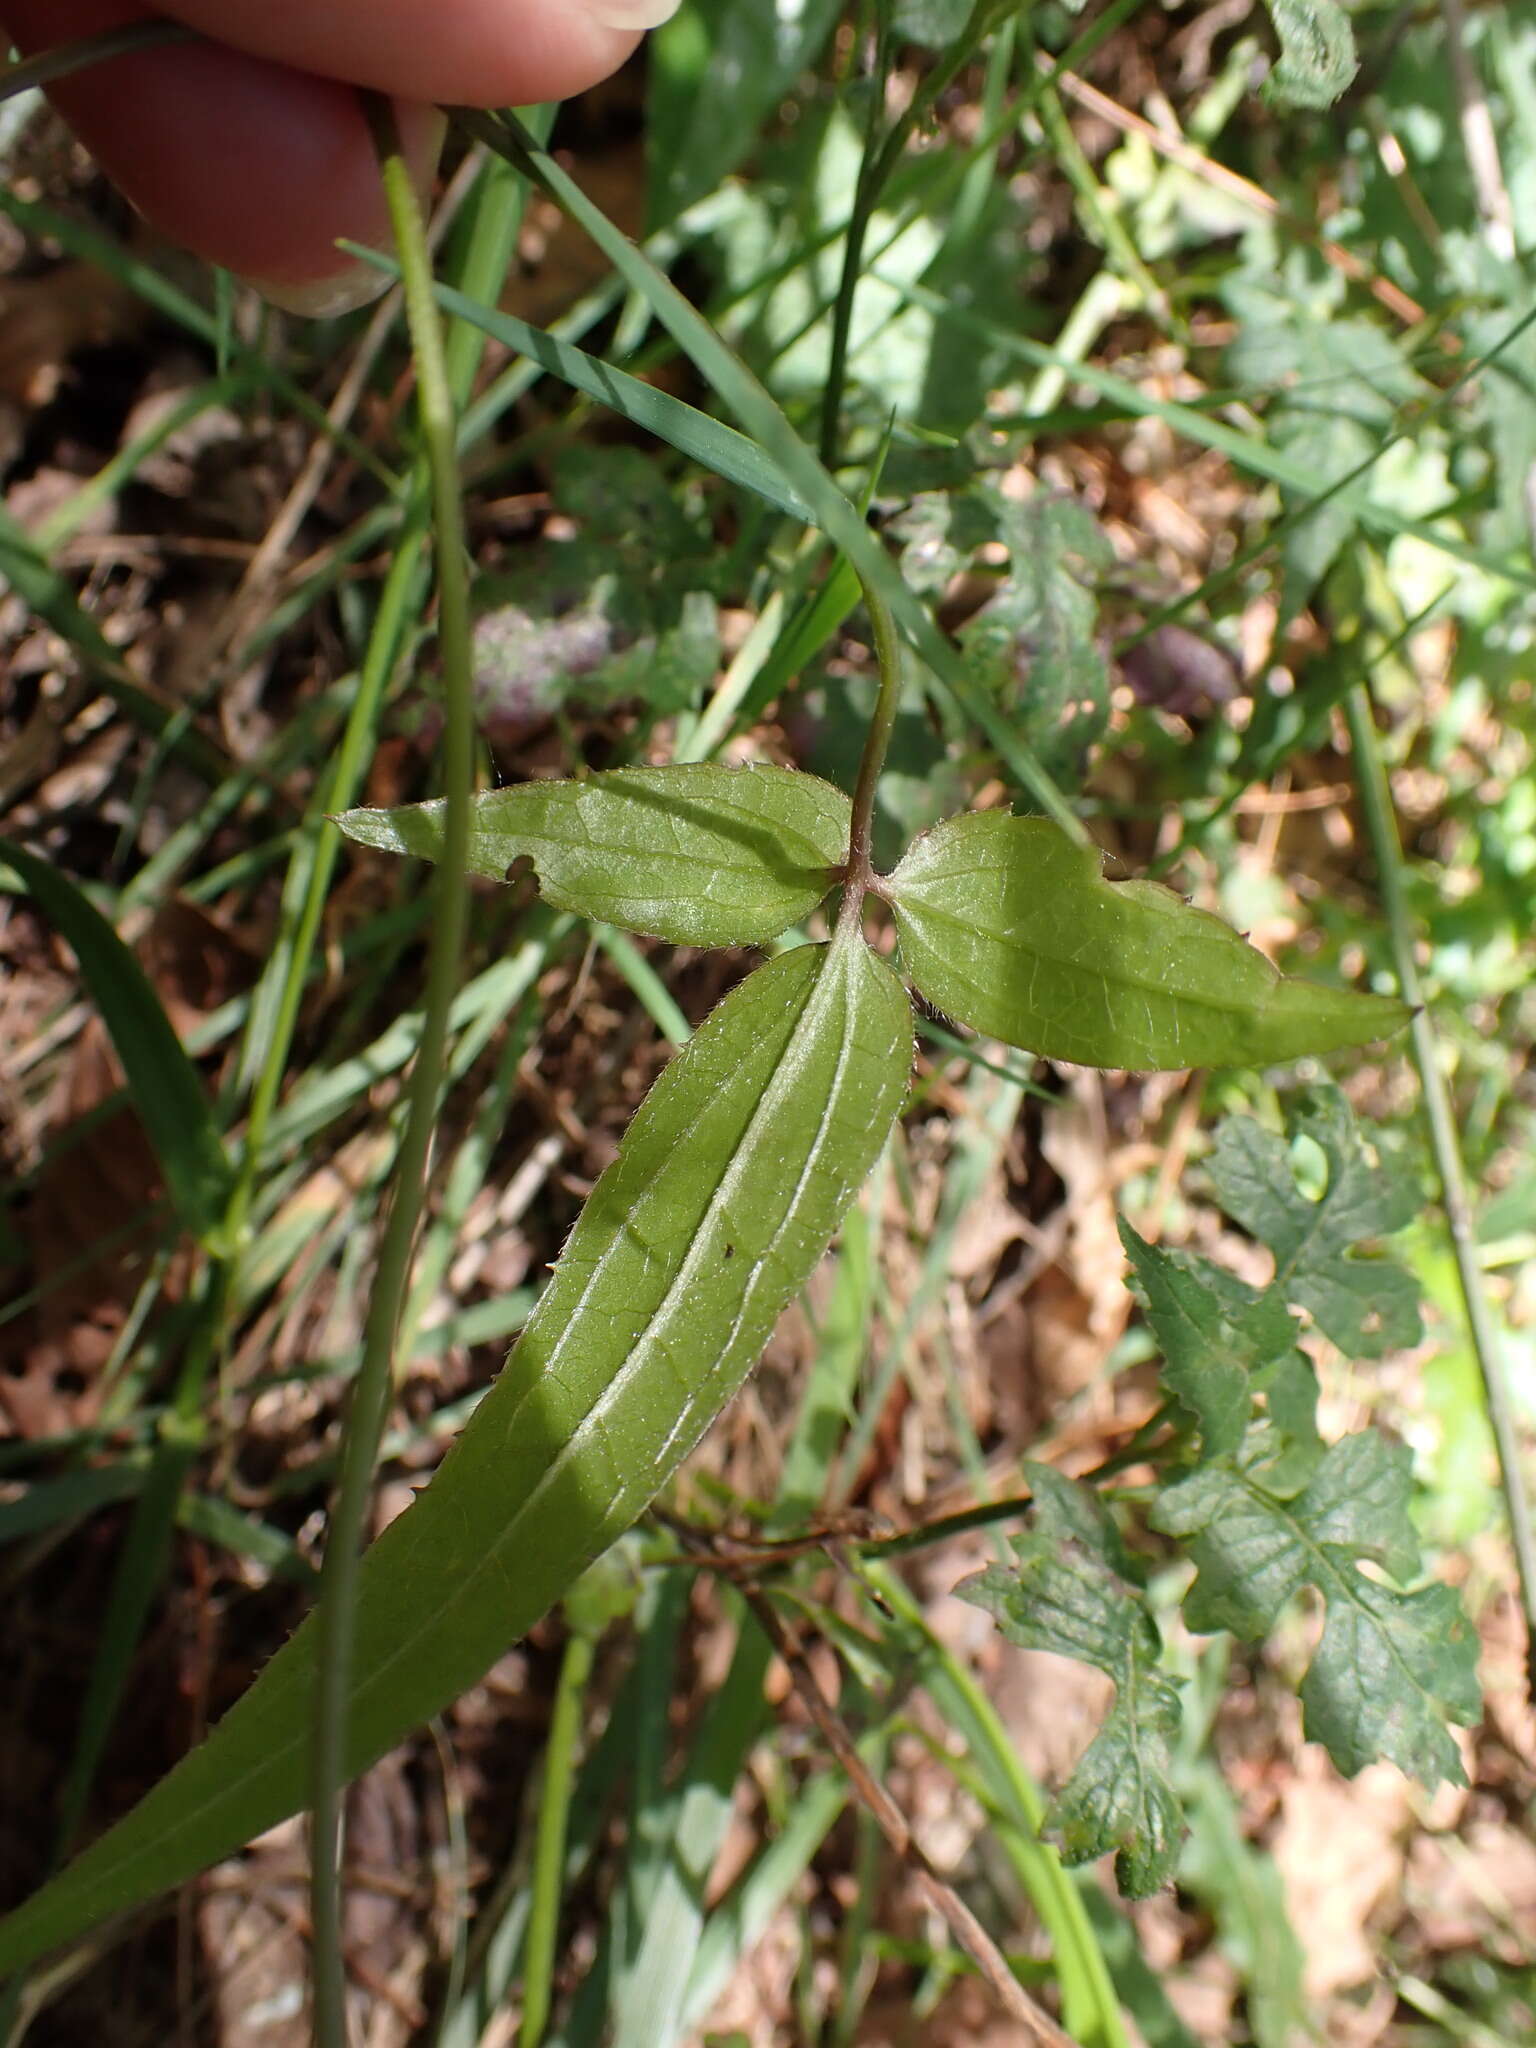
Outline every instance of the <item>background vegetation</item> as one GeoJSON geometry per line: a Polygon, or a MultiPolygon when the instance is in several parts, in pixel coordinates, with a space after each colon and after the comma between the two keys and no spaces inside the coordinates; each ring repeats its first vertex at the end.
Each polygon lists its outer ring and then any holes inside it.
{"type": "MultiPolygon", "coordinates": [[[[912,664],[881,796],[879,863],[941,815],[1017,795],[1023,738],[1125,872],[1163,874],[1297,972],[1387,990],[1416,975],[1426,1009],[1411,1052],[1449,1091],[1437,1133],[1407,1045],[1329,1062],[1369,1140],[1345,1247],[1373,1257],[1353,1327],[1313,1309],[1324,1438],[1380,1424],[1411,1475],[1393,1567],[1422,1543],[1482,1637],[1483,1721],[1455,1740],[1468,1785],[1420,1795],[1387,1764],[1347,1781],[1301,1735],[1296,1696],[1322,1615],[1293,1603],[1263,1650],[1180,1620],[1190,1572],[1154,1540],[1142,1549],[1152,1660],[1184,1693],[1168,1769],[1187,1828],[1173,1888],[1126,1907],[1094,1866],[1068,1876],[1037,1827],[1115,1697],[1104,1675],[1005,1644],[955,1584],[1051,1534],[989,1507],[1099,1471],[1134,1515],[1167,1430],[1168,1336],[1127,1291],[1116,1219],[1263,1288],[1277,1236],[1232,1196],[1234,1145],[1321,1196],[1338,1101],[1289,1071],[1134,1077],[1031,1062],[922,1017],[920,1071],[896,1140],[766,1361],[652,1516],[440,1725],[359,1782],[344,1932],[358,2039],[925,2042],[1008,2031],[952,1932],[960,1905],[1079,2041],[1510,2042],[1536,2025],[1532,1740],[1522,1617],[1483,1375],[1513,1464],[1536,1405],[1531,939],[1536,888],[1531,662],[1536,354],[1526,245],[1536,210],[1536,30],[1501,10],[1355,10],[1360,65],[1291,100],[1259,88],[1278,45],[1268,15],[1219,9],[762,8],[700,0],[611,88],[559,113],[560,160],[710,318],[858,499],[957,648],[984,730],[912,664]],[[1448,1216],[1485,1307],[1473,1341],[1448,1216]],[[1470,1198],[1443,1197],[1453,1131],[1470,1198]]],[[[23,848],[2,928],[7,1167],[0,1370],[0,1525],[9,1597],[1,1856],[8,1901],[150,1784],[233,1699],[311,1599],[344,1391],[359,1362],[417,1034],[429,901],[411,870],[340,845],[328,815],[431,793],[441,732],[427,496],[398,306],[327,329],[287,324],[145,246],[47,113],[24,99],[4,111],[4,833],[23,848]],[[172,1033],[198,1061],[196,1097],[167,1095],[172,1033]],[[141,982],[87,914],[92,904],[135,951],[141,982]]],[[[790,507],[718,480],[765,454],[711,432],[681,460],[646,390],[720,414],[730,394],[681,360],[640,290],[478,134],[459,136],[438,207],[438,271],[479,313],[450,327],[487,781],[650,760],[771,760],[851,784],[875,683],[869,631],[845,566],[790,507]],[[645,381],[571,391],[563,340],[645,381]]],[[[637,941],[551,910],[527,884],[477,887],[376,1513],[398,1509],[481,1394],[644,1088],[748,960],[637,941]]],[[[8,2019],[36,2040],[304,2040],[303,1834],[289,1826],[120,1945],[29,1979],[8,2019]]]]}

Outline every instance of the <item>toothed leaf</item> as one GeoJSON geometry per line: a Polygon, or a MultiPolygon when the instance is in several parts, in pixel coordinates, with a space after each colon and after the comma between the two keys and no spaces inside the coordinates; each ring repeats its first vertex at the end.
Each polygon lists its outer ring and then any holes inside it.
{"type": "Polygon", "coordinates": [[[1258,1640],[1270,1631],[1283,1608],[1304,1585],[1314,1587],[1327,1605],[1323,1634],[1302,1688],[1305,1733],[1325,1745],[1337,1766],[1349,1775],[1385,1757],[1432,1789],[1441,1779],[1466,1782],[1447,1720],[1472,1723],[1481,1711],[1476,1675],[1477,1639],[1450,1588],[1438,1584],[1407,1592],[1364,1575],[1359,1566],[1369,1562],[1401,1582],[1417,1573],[1420,1553],[1410,1517],[1410,1455],[1371,1430],[1340,1440],[1324,1456],[1308,1486],[1288,1500],[1271,1491],[1262,1468],[1243,1459],[1211,1463],[1162,1495],[1152,1513],[1153,1526],[1188,1542],[1199,1573],[1183,1604],[1190,1628],[1258,1640]]]}
{"type": "Polygon", "coordinates": [[[1114,1703],[1100,1730],[1052,1804],[1046,1825],[1060,1837],[1065,1859],[1075,1864],[1115,1851],[1118,1884],[1130,1897],[1143,1897],[1168,1881],[1183,1833],[1181,1809],[1170,1780],[1170,1745],[1179,1733],[1180,1709],[1177,1687],[1161,1672],[1159,1635],[1137,1589],[1119,1574],[1125,1561],[1116,1533],[1096,1497],[1044,1465],[1025,1465],[1034,1500],[1031,1528],[1013,1541],[1015,1566],[995,1565],[960,1584],[959,1594],[993,1614],[1007,1639],[1023,1647],[1074,1658],[1105,1673],[1116,1685],[1114,1703]]]}

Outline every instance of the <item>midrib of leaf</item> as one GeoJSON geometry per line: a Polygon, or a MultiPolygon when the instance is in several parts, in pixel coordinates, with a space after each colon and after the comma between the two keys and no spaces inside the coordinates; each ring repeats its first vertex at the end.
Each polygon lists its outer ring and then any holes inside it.
{"type": "MultiPolygon", "coordinates": [[[[1306,1227],[1288,1259],[1282,1263],[1277,1257],[1273,1287],[1283,1290],[1294,1278],[1302,1263],[1303,1255],[1315,1246],[1327,1221],[1328,1191],[1324,1196],[1310,1206],[1315,1213],[1308,1219],[1306,1227]]],[[[1342,1251],[1338,1255],[1340,1263],[1348,1263],[1342,1251]]]]}
{"type": "Polygon", "coordinates": [[[1427,1690],[1399,1650],[1392,1630],[1360,1600],[1348,1581],[1359,1574],[1356,1567],[1345,1568],[1338,1565],[1277,1497],[1258,1487],[1246,1474],[1237,1475],[1245,1493],[1272,1518],[1280,1521],[1311,1565],[1303,1577],[1330,1603],[1336,1598],[1362,1615],[1386,1646],[1389,1655],[1414,1692],[1424,1695],[1427,1690]]]}
{"type": "MultiPolygon", "coordinates": [[[[748,1124],[724,1164],[693,1243],[620,1373],[611,1381],[606,1394],[570,1438],[526,1502],[529,1513],[589,1434],[607,1430],[606,1409],[615,1403],[652,1348],[660,1347],[706,1257],[711,1224],[754,1170],[758,1138],[794,1090],[822,1015],[831,1011],[834,990],[843,1003],[844,1019],[832,1084],[813,1143],[777,1230],[757,1258],[742,1263],[747,1279],[735,1319],[710,1379],[719,1373],[739,1335],[752,1296],[765,1266],[797,1214],[806,1186],[825,1149],[832,1107],[841,1091],[851,1053],[853,1005],[847,1000],[851,947],[865,942],[839,933],[828,948],[789,1045],[748,1124]]],[[[543,1370],[554,1373],[592,1293],[601,1285],[619,1243],[617,1236],[599,1257],[543,1370]]],[[[525,1403],[536,1396],[536,1386],[531,1386],[508,1418],[509,1431],[525,1403]]],[[[690,1394],[690,1406],[697,1401],[708,1379],[690,1394]]],[[[685,1427],[691,1416],[686,1411],[677,1428],[685,1427]]]]}
{"type": "Polygon", "coordinates": [[[1133,1647],[1126,1645],[1124,1674],[1118,1682],[1120,1690],[1119,1704],[1124,1706],[1128,1732],[1128,1746],[1135,1760],[1138,1792],[1138,1803],[1145,1807],[1148,1770],[1143,1754],[1145,1743],[1151,1740],[1151,1730],[1143,1718],[1138,1662],[1133,1647]]]}

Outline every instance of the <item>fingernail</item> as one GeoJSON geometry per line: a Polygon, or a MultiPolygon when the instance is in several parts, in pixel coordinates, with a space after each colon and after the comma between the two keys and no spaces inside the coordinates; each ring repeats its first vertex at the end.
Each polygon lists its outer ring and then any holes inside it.
{"type": "Polygon", "coordinates": [[[313,319],[335,319],[376,301],[391,286],[391,276],[355,261],[330,277],[294,282],[249,278],[244,280],[273,306],[297,316],[313,319]]]}
{"type": "Polygon", "coordinates": [[[668,20],[677,10],[680,0],[583,0],[583,11],[600,25],[621,30],[644,30],[656,27],[668,20]]]}

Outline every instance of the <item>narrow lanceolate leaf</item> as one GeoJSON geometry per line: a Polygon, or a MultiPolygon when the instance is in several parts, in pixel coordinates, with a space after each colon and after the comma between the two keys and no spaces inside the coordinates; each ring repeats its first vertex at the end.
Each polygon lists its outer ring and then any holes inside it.
{"type": "Polygon", "coordinates": [[[195,1236],[208,1238],[221,1222],[232,1174],[204,1087],[135,956],[77,886],[40,856],[9,842],[0,842],[0,887],[8,866],[75,953],[83,978],[111,1036],[136,1109],[155,1152],[169,1197],[183,1226],[195,1236]]]}
{"type": "MultiPolygon", "coordinates": [[[[762,943],[803,919],[829,893],[848,848],[850,803],[843,793],[816,777],[770,766],[732,769],[709,762],[606,771],[584,779],[536,782],[482,793],[475,800],[469,856],[470,871],[502,880],[518,859],[531,860],[544,898],[558,908],[676,943],[706,946],[762,943]]],[[[363,844],[435,860],[442,850],[442,801],[389,810],[354,809],[336,820],[347,834],[363,844]]]]}
{"type": "Polygon", "coordinates": [[[1079,847],[1047,819],[986,812],[952,818],[917,842],[886,882],[910,979],[935,1007],[980,1032],[1045,1056],[1100,1067],[1150,1069],[1265,1064],[1367,1042],[1401,1028],[1410,1014],[1402,1003],[1287,979],[1229,926],[1153,882],[1108,882],[1093,850],[1079,847]]]}
{"type": "MultiPolygon", "coordinates": [[[[898,982],[855,934],[843,932],[827,947],[802,947],[760,968],[717,1009],[654,1087],[588,1202],[522,1339],[432,1483],[374,1545],[363,1564],[347,1754],[349,1771],[360,1771],[475,1680],[643,1510],[756,1360],[780,1310],[805,1281],[885,1141],[907,1086],[912,1049],[910,1008],[898,982]]],[[[209,1737],[132,1812],[0,1927],[0,1977],[115,1912],[181,1881],[300,1807],[305,1800],[316,1640],[306,1623],[209,1737]]]]}
{"type": "Polygon", "coordinates": [[[1035,1502],[1030,1532],[1013,1540],[1016,1566],[993,1566],[959,1585],[960,1594],[991,1612],[1010,1642],[1079,1660],[1104,1672],[1115,1682],[1115,1703],[1099,1732],[1053,1803],[1046,1826],[1060,1836],[1066,1861],[1076,1864],[1115,1850],[1117,1879],[1127,1896],[1143,1897],[1168,1880],[1183,1832],[1181,1810],[1170,1780],[1170,1746],[1180,1728],[1177,1686],[1161,1672],[1159,1635],[1137,1589],[1119,1574],[1124,1560],[1117,1534],[1096,1497],[1047,1466],[1025,1465],[1035,1502]]]}
{"type": "Polygon", "coordinates": [[[1471,1724],[1481,1712],[1476,1673],[1478,1642],[1452,1589],[1439,1583],[1406,1592],[1361,1573],[1365,1561],[1403,1581],[1417,1573],[1420,1555],[1409,1512],[1411,1477],[1409,1452],[1370,1431],[1345,1437],[1329,1449],[1304,1490],[1286,1499],[1266,1486],[1263,1466],[1245,1456],[1209,1464],[1161,1496],[1151,1515],[1155,1527],[1189,1542],[1199,1573],[1185,1600],[1185,1618],[1196,1631],[1227,1629],[1250,1641],[1267,1635],[1287,1601],[1305,1584],[1317,1589],[1327,1605],[1323,1633],[1302,1688],[1305,1732],[1325,1745],[1339,1769],[1351,1774],[1384,1757],[1431,1788],[1442,1779],[1466,1783],[1447,1719],[1471,1724]]]}

